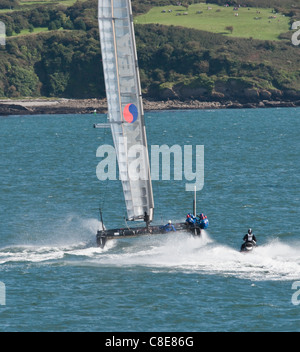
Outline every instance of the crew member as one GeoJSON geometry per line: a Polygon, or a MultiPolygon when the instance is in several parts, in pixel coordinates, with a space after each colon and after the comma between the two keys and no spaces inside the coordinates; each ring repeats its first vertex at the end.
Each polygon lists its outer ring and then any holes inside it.
{"type": "Polygon", "coordinates": [[[163,225],[163,228],[165,231],[166,232],[176,231],[175,227],[173,226],[175,225],[173,225],[171,220],[169,220],[168,225],[167,223],[164,227],[163,225]]]}
{"type": "Polygon", "coordinates": [[[189,225],[193,225],[195,224],[195,220],[193,216],[191,214],[187,214],[186,223],[189,225]]]}
{"type": "Polygon", "coordinates": [[[149,229],[150,219],[149,214],[148,216],[147,212],[144,212],[144,220],[146,224],[147,229],[149,229]]]}

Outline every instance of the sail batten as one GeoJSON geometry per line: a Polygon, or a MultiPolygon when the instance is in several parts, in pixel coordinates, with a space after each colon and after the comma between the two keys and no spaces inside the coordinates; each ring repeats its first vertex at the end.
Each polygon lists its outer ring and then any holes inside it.
{"type": "Polygon", "coordinates": [[[110,126],[116,151],[119,168],[119,173],[123,188],[128,219],[133,220],[143,219],[146,213],[152,222],[154,205],[152,187],[150,176],[149,160],[145,127],[139,74],[131,4],[131,0],[99,0],[98,9],[98,16],[101,46],[103,66],[109,115],[110,126]],[[133,177],[132,171],[137,163],[139,164],[139,173],[133,177]],[[136,154],[132,153],[135,149],[136,154]]]}

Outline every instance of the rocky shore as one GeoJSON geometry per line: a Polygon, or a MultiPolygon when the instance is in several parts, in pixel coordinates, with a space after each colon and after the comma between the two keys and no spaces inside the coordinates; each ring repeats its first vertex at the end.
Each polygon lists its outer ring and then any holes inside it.
{"type": "MultiPolygon", "coordinates": [[[[19,115],[30,115],[53,114],[88,114],[96,112],[99,113],[107,113],[107,104],[106,100],[90,99],[81,100],[69,99],[28,99],[12,100],[8,99],[6,100],[0,100],[0,116],[19,115]]],[[[237,109],[254,108],[285,107],[295,107],[300,106],[300,101],[291,101],[289,102],[264,100],[256,103],[243,103],[230,101],[222,102],[204,102],[196,100],[192,100],[182,101],[178,100],[156,101],[151,101],[143,99],[145,111],[158,110],[176,110],[199,109],[226,109],[233,108],[237,109]]]]}

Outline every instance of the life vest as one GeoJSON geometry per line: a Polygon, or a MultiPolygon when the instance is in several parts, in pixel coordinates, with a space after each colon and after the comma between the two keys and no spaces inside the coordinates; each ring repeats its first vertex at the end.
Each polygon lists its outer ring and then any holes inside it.
{"type": "Polygon", "coordinates": [[[191,224],[194,224],[195,222],[195,220],[193,218],[189,217],[186,219],[186,223],[187,222],[191,224]]]}
{"type": "Polygon", "coordinates": [[[253,240],[253,234],[247,234],[247,240],[248,242],[252,242],[253,240]]]}

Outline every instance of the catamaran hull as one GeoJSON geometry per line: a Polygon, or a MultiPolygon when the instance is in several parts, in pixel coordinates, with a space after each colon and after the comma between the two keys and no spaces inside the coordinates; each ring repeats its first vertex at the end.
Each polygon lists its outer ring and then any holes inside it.
{"type": "MultiPolygon", "coordinates": [[[[135,237],[143,235],[147,235],[164,234],[172,232],[175,233],[172,231],[166,232],[162,226],[149,226],[147,227],[139,227],[131,229],[125,228],[120,229],[102,230],[98,230],[96,237],[98,247],[103,248],[105,247],[107,241],[112,239],[127,238],[135,237]]],[[[173,225],[177,231],[186,231],[194,236],[201,236],[201,229],[198,227],[190,227],[183,223],[177,223],[173,225]]]]}

